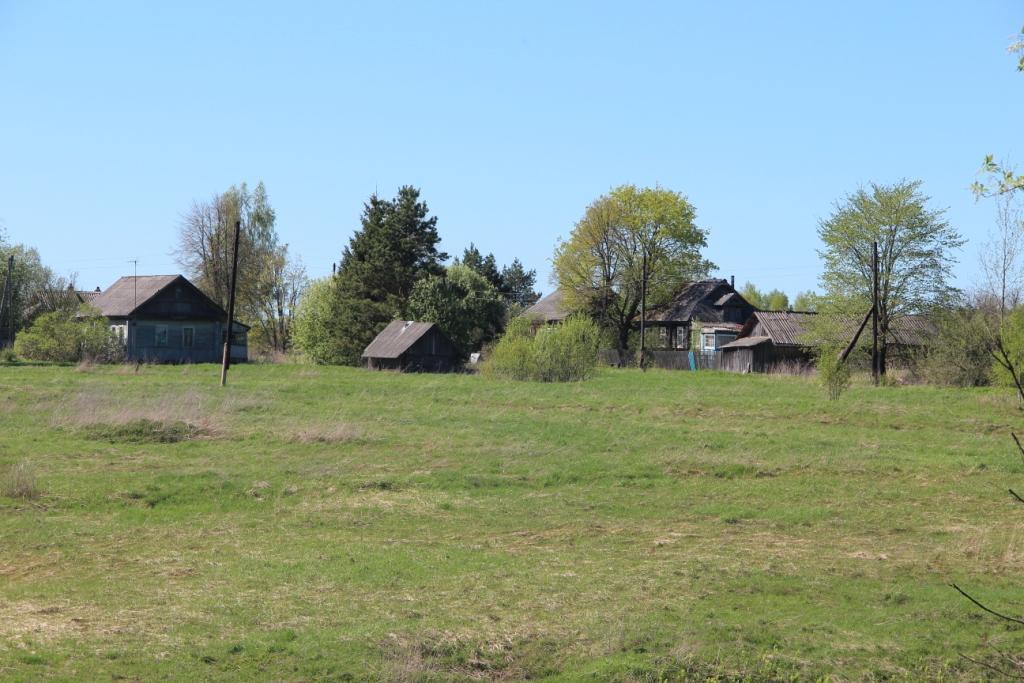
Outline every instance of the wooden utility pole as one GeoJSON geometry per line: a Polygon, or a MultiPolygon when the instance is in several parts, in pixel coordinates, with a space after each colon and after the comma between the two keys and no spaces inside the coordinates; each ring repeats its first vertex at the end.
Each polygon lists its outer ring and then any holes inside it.
{"type": "Polygon", "coordinates": [[[641,370],[646,370],[646,360],[645,356],[646,350],[645,338],[646,332],[646,307],[647,285],[647,257],[646,248],[644,248],[642,263],[641,300],[640,339],[639,363],[641,370]]]}
{"type": "Polygon", "coordinates": [[[226,385],[227,372],[230,366],[230,353],[235,301],[240,229],[240,220],[238,220],[235,227],[233,257],[229,296],[229,304],[227,316],[227,324],[225,336],[222,363],[222,369],[220,383],[222,387],[226,385]]]}
{"type": "Polygon", "coordinates": [[[13,336],[14,320],[12,308],[13,308],[13,298],[11,290],[11,284],[14,261],[14,255],[10,254],[8,259],[3,292],[0,298],[0,326],[9,318],[8,335],[6,342],[13,343],[13,336]],[[10,305],[7,299],[11,299],[10,305]],[[5,314],[9,317],[5,318],[5,314]]]}
{"type": "Polygon", "coordinates": [[[879,287],[878,244],[876,240],[872,244],[872,364],[872,372],[873,382],[876,387],[879,383],[880,375],[880,362],[878,344],[878,319],[879,305],[878,301],[879,287]]]}

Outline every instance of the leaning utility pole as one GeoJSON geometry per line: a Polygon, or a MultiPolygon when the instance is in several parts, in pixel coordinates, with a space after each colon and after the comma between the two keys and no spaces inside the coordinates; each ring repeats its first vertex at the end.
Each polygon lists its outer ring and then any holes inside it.
{"type": "MultiPolygon", "coordinates": [[[[0,326],[8,319],[4,317],[6,312],[10,320],[9,327],[9,336],[6,341],[13,344],[13,311],[9,310],[13,308],[13,298],[11,295],[11,283],[14,260],[14,255],[10,254],[8,259],[3,292],[0,298],[0,326]],[[8,305],[8,299],[12,302],[8,305]]],[[[0,338],[2,338],[2,329],[0,329],[0,338]]]]}
{"type": "Polygon", "coordinates": [[[881,370],[878,343],[878,323],[879,303],[878,301],[879,287],[878,243],[875,240],[872,244],[872,341],[872,372],[873,382],[876,387],[879,383],[881,370]]]}
{"type": "Polygon", "coordinates": [[[233,258],[233,263],[231,275],[227,321],[223,352],[220,386],[225,386],[226,382],[227,373],[230,366],[230,352],[232,331],[235,305],[235,293],[236,287],[239,243],[240,227],[240,220],[237,220],[235,228],[233,258]]]}

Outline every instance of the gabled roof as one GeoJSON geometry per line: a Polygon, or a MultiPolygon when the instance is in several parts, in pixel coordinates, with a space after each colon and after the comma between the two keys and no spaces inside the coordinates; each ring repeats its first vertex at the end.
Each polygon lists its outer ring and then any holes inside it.
{"type": "Polygon", "coordinates": [[[750,305],[725,279],[709,279],[687,283],[669,304],[649,315],[647,320],[669,322],[687,322],[694,320],[709,322],[723,319],[721,307],[750,305]]]}
{"type": "Polygon", "coordinates": [[[152,276],[125,276],[120,278],[103,292],[94,296],[88,303],[107,317],[128,317],[154,297],[173,284],[180,282],[192,289],[200,296],[206,299],[211,306],[226,316],[226,312],[215,302],[204,294],[182,275],[156,275],[152,276]]]}
{"type": "Polygon", "coordinates": [[[567,317],[568,313],[563,307],[563,293],[560,289],[556,289],[555,291],[542,298],[524,311],[522,315],[531,318],[537,318],[541,319],[545,322],[557,322],[563,320],[567,317]]]}
{"type": "Polygon", "coordinates": [[[435,327],[434,323],[396,320],[392,322],[380,332],[362,353],[362,358],[372,358],[393,359],[397,358],[407,351],[421,338],[428,332],[435,327]]]}

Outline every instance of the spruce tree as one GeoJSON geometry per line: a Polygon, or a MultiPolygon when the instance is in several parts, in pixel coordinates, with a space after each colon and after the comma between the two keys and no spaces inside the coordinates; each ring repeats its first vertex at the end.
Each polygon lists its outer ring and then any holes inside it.
{"type": "Polygon", "coordinates": [[[384,199],[374,194],[364,206],[360,229],[353,235],[344,251],[338,272],[335,276],[332,301],[331,354],[333,362],[357,365],[367,344],[393,319],[407,317],[409,297],[416,282],[431,275],[444,273],[443,262],[448,256],[437,249],[440,239],[436,227],[437,217],[430,216],[426,202],[420,201],[418,189],[403,185],[394,199],[384,199]]]}

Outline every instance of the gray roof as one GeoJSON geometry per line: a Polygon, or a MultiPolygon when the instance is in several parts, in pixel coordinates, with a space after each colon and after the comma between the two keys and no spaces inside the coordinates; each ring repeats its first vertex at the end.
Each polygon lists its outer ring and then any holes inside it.
{"type": "Polygon", "coordinates": [[[101,292],[97,289],[96,291],[82,291],[80,290],[75,292],[77,296],[82,303],[90,304],[95,298],[99,296],[101,292]]]}
{"type": "Polygon", "coordinates": [[[380,332],[362,353],[362,358],[396,359],[404,353],[431,329],[435,327],[434,323],[396,320],[392,322],[380,332]]]}
{"type": "Polygon", "coordinates": [[[119,279],[103,292],[93,297],[88,303],[99,310],[104,315],[111,317],[128,317],[140,306],[179,278],[186,280],[180,275],[158,275],[156,276],[126,276],[119,279]]]}
{"type": "MultiPolygon", "coordinates": [[[[193,289],[200,296],[206,299],[209,305],[226,317],[226,311],[183,276],[179,275],[123,276],[101,293],[79,293],[92,295],[85,303],[94,308],[99,309],[100,313],[110,318],[119,318],[132,316],[136,310],[173,283],[180,282],[193,289]]],[[[233,322],[233,328],[249,330],[250,326],[240,322],[236,318],[233,322]]]]}
{"type": "Polygon", "coordinates": [[[711,279],[687,283],[673,299],[670,303],[648,316],[648,320],[659,322],[688,322],[694,320],[705,322],[721,321],[723,317],[722,306],[742,306],[749,305],[743,297],[733,289],[728,280],[722,279],[711,279]]]}
{"type": "MultiPolygon", "coordinates": [[[[809,312],[775,311],[757,311],[745,325],[741,335],[748,335],[759,321],[766,338],[777,346],[788,346],[792,347],[814,345],[805,337],[808,322],[820,314],[809,312]]],[[[906,315],[893,318],[889,332],[890,343],[905,346],[924,346],[935,333],[935,326],[927,317],[918,315],[906,315]]],[[[836,331],[844,338],[852,338],[862,319],[853,317],[829,314],[822,314],[826,320],[830,320],[836,331]]]]}
{"type": "Polygon", "coordinates": [[[532,318],[537,318],[541,319],[545,322],[557,322],[563,320],[568,316],[568,312],[563,308],[563,293],[560,289],[556,289],[555,291],[542,298],[530,307],[525,310],[522,315],[532,318]]]}
{"type": "Polygon", "coordinates": [[[743,337],[723,345],[719,348],[723,349],[743,348],[756,346],[771,341],[769,337],[765,336],[754,336],[750,337],[743,337]]]}

